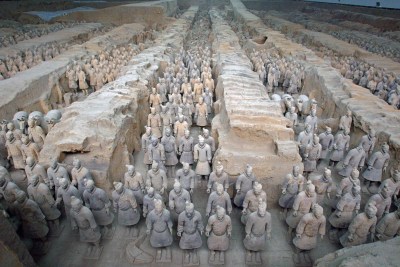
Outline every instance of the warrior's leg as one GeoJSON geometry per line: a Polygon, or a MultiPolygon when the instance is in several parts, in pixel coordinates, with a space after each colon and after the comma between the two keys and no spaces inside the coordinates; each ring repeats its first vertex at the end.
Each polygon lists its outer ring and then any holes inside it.
{"type": "Polygon", "coordinates": [[[219,261],[224,261],[224,251],[219,251],[219,261]]]}
{"type": "Polygon", "coordinates": [[[210,259],[211,261],[215,261],[215,253],[217,253],[213,250],[210,250],[210,259]]]}

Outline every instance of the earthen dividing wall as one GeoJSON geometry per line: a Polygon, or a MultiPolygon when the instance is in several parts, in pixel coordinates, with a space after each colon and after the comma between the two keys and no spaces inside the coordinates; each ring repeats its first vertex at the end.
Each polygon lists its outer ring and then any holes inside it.
{"type": "Polygon", "coordinates": [[[180,48],[183,44],[186,33],[190,27],[197,11],[198,7],[192,7],[158,36],[153,45],[132,58],[124,70],[125,74],[121,76],[115,81],[106,85],[99,91],[92,94],[84,101],[73,103],[70,107],[66,108],[61,122],[57,124],[47,136],[40,157],[40,162],[47,165],[51,157],[58,157],[71,169],[73,157],[79,158],[84,166],[90,169],[97,185],[110,192],[113,181],[120,181],[126,171],[125,164],[133,164],[132,153],[140,148],[140,137],[147,122],[148,107],[149,85],[154,85],[160,71],[160,66],[168,60],[167,50],[180,48]]]}
{"type": "Polygon", "coordinates": [[[338,120],[349,108],[353,113],[354,130],[356,139],[352,140],[353,145],[358,144],[360,137],[364,134],[371,128],[377,132],[378,141],[375,147],[377,150],[384,141],[390,145],[391,162],[388,169],[400,168],[400,133],[398,125],[400,125],[400,111],[396,110],[385,102],[373,95],[366,89],[352,83],[352,81],[343,78],[337,70],[330,66],[330,64],[319,57],[312,51],[299,44],[293,42],[289,40],[281,33],[270,29],[256,16],[248,11],[244,5],[238,0],[231,0],[231,5],[235,14],[235,18],[246,26],[251,32],[257,36],[264,36],[268,37],[265,47],[275,47],[284,55],[290,55],[302,59],[306,69],[306,74],[303,92],[308,94],[311,98],[315,98],[319,104],[318,114],[322,120],[329,118],[334,118],[337,120],[330,120],[326,122],[335,129],[337,129],[338,120]]]}
{"type": "Polygon", "coordinates": [[[274,202],[279,197],[276,189],[281,183],[287,171],[294,165],[302,165],[292,129],[285,126],[289,123],[283,116],[280,110],[280,104],[269,99],[264,86],[260,81],[258,75],[252,69],[252,65],[239,44],[239,39],[216,9],[210,11],[213,33],[214,71],[218,79],[216,90],[217,99],[220,104],[220,112],[212,121],[213,134],[218,138],[219,147],[213,161],[221,161],[230,176],[237,176],[244,171],[246,164],[252,165],[256,177],[263,183],[267,193],[269,201],[274,202]]]}
{"type": "Polygon", "coordinates": [[[57,17],[51,21],[79,21],[94,22],[111,23],[115,25],[120,25],[130,23],[142,23],[147,26],[151,26],[157,24],[163,24],[165,17],[174,15],[178,5],[176,0],[164,0],[160,1],[153,1],[115,6],[102,9],[74,12],[61,17],[57,17]]]}

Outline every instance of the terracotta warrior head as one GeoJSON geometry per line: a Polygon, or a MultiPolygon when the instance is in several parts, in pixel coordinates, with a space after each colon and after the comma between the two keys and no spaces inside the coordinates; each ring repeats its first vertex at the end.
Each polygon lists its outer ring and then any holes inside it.
{"type": "Polygon", "coordinates": [[[158,199],[154,199],[154,204],[155,208],[154,209],[157,214],[160,214],[163,210],[163,205],[162,200],[158,199]]]}
{"type": "Polygon", "coordinates": [[[265,201],[260,200],[259,202],[258,209],[258,214],[260,217],[264,217],[267,211],[266,212],[267,204],[265,201]]]}
{"type": "Polygon", "coordinates": [[[75,212],[79,212],[83,206],[83,205],[82,201],[78,198],[74,196],[71,196],[71,209],[75,211],[75,212]]]}
{"type": "Polygon", "coordinates": [[[204,138],[208,138],[209,136],[209,130],[204,128],[203,129],[203,134],[204,138]]]}
{"type": "Polygon", "coordinates": [[[113,184],[116,192],[119,194],[121,194],[123,191],[123,184],[120,182],[114,182],[113,184]]]}
{"type": "Polygon", "coordinates": [[[29,177],[29,183],[33,185],[33,186],[37,186],[39,182],[39,177],[36,175],[31,175],[33,176],[29,177]]]}
{"type": "Polygon", "coordinates": [[[180,194],[182,190],[182,188],[181,183],[177,180],[175,180],[174,187],[174,191],[178,194],[180,194]]]}
{"type": "Polygon", "coordinates": [[[68,187],[69,183],[69,182],[66,178],[62,178],[60,179],[59,180],[59,184],[61,188],[66,189],[68,187]]]}
{"type": "Polygon", "coordinates": [[[316,204],[314,204],[312,208],[312,211],[315,217],[318,219],[322,216],[323,216],[323,209],[320,205],[316,204]]]}
{"type": "Polygon", "coordinates": [[[154,161],[153,160],[152,166],[152,170],[153,172],[157,172],[159,170],[159,166],[158,162],[154,161]]]}
{"type": "Polygon", "coordinates": [[[192,218],[194,214],[194,207],[193,203],[191,203],[187,201],[185,205],[185,212],[187,216],[187,217],[192,218]]]}
{"type": "Polygon", "coordinates": [[[224,208],[220,206],[217,206],[216,211],[216,213],[217,219],[222,221],[225,218],[226,212],[224,208]]]}
{"type": "Polygon", "coordinates": [[[367,205],[365,207],[365,213],[369,219],[371,219],[376,216],[377,211],[376,204],[374,201],[372,201],[367,205]]]}
{"type": "Polygon", "coordinates": [[[296,165],[297,166],[293,166],[293,176],[295,177],[299,176],[300,172],[300,167],[296,165]]]}
{"type": "Polygon", "coordinates": [[[130,176],[133,176],[135,172],[135,166],[133,165],[126,165],[128,173],[130,176]]]}

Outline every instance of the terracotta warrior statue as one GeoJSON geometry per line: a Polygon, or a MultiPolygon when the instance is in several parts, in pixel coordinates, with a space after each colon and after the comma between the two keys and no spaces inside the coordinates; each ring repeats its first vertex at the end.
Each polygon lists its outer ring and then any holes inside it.
{"type": "Polygon", "coordinates": [[[7,127],[8,131],[9,131],[13,133],[15,138],[19,140],[21,140],[23,134],[21,130],[16,128],[15,127],[15,126],[13,122],[9,122],[8,124],[7,122],[7,127]]]}
{"type": "Polygon", "coordinates": [[[171,212],[171,218],[172,216],[174,222],[177,222],[179,214],[185,210],[185,206],[186,202],[191,202],[191,198],[190,194],[186,189],[182,188],[181,184],[176,180],[174,184],[173,190],[170,191],[169,196],[169,201],[168,205],[171,212]]]}
{"type": "Polygon", "coordinates": [[[96,254],[100,254],[101,249],[100,248],[100,244],[101,234],[97,225],[93,214],[91,210],[83,205],[82,200],[71,195],[71,209],[70,213],[72,229],[75,230],[79,230],[80,240],[81,242],[90,243],[87,254],[90,255],[96,254]]]}
{"type": "Polygon", "coordinates": [[[345,115],[340,118],[339,125],[339,130],[347,130],[347,132],[350,132],[351,127],[352,123],[352,112],[349,110],[348,110],[346,115],[345,115]]]}
{"type": "Polygon", "coordinates": [[[163,126],[163,133],[162,131],[163,136],[165,136],[165,132],[166,128],[170,128],[171,131],[171,126],[172,128],[174,123],[174,119],[171,115],[171,114],[166,106],[161,105],[161,110],[160,114],[163,126]]]}
{"type": "Polygon", "coordinates": [[[196,105],[195,109],[195,113],[194,118],[196,122],[196,125],[202,127],[207,126],[208,122],[208,112],[206,102],[205,104],[203,98],[201,95],[198,99],[198,103],[196,105]]]}
{"type": "Polygon", "coordinates": [[[209,130],[204,128],[203,129],[203,135],[205,142],[205,143],[209,145],[211,149],[211,152],[212,156],[213,156],[216,150],[215,141],[213,137],[211,135],[210,137],[209,130]]]}
{"type": "Polygon", "coordinates": [[[80,199],[80,195],[78,189],[69,182],[70,181],[64,178],[60,178],[62,179],[59,179],[59,187],[56,193],[56,205],[58,208],[63,201],[65,213],[68,219],[70,220],[71,202],[71,197],[73,196],[76,198],[80,199]]]}
{"type": "Polygon", "coordinates": [[[311,263],[311,259],[309,257],[309,251],[317,247],[317,237],[319,233],[322,241],[326,231],[326,219],[323,213],[323,208],[317,204],[313,204],[311,212],[304,215],[300,220],[296,228],[296,237],[293,239],[293,243],[297,250],[297,255],[298,257],[295,263],[304,262],[301,258],[300,252],[305,252],[304,257],[305,262],[311,263]]]}
{"type": "Polygon", "coordinates": [[[321,146],[321,153],[319,158],[319,162],[321,160],[327,159],[328,155],[328,153],[332,150],[334,143],[334,136],[332,135],[332,131],[330,127],[326,127],[326,131],[318,136],[321,146]]]}
{"type": "Polygon", "coordinates": [[[300,133],[298,136],[297,142],[299,146],[299,150],[300,154],[304,160],[304,154],[305,156],[307,146],[312,144],[313,136],[311,125],[307,124],[305,126],[305,130],[301,132],[300,133]]]}
{"type": "Polygon", "coordinates": [[[290,123],[289,125],[291,129],[298,126],[298,116],[296,112],[296,108],[293,106],[291,107],[290,107],[289,111],[285,113],[285,118],[289,119],[290,123]]]}
{"type": "Polygon", "coordinates": [[[343,168],[342,170],[338,172],[338,174],[344,177],[348,177],[353,169],[356,168],[360,169],[364,166],[365,158],[365,152],[360,144],[359,146],[355,148],[350,150],[346,156],[343,162],[343,168]]]}
{"type": "Polygon", "coordinates": [[[361,138],[360,144],[364,150],[367,158],[371,155],[374,149],[376,140],[375,134],[376,135],[375,131],[372,129],[370,129],[369,133],[361,138]]]}
{"type": "Polygon", "coordinates": [[[331,155],[329,165],[331,166],[335,166],[338,162],[342,160],[346,151],[348,151],[349,147],[350,140],[349,131],[346,127],[343,132],[343,133],[340,132],[336,135],[335,140],[333,146],[333,151],[331,155]]]}
{"type": "Polygon", "coordinates": [[[183,188],[190,192],[190,194],[193,194],[193,190],[195,187],[195,182],[196,176],[195,172],[191,169],[189,164],[187,163],[183,163],[182,166],[183,166],[181,170],[180,168],[176,173],[177,180],[179,181],[183,188]]]}
{"type": "Polygon", "coordinates": [[[181,164],[185,162],[191,165],[194,163],[194,142],[193,137],[190,136],[190,132],[189,130],[185,130],[184,135],[180,140],[179,147],[179,154],[181,155],[180,160],[181,164]]]}
{"type": "Polygon", "coordinates": [[[185,131],[190,129],[190,126],[189,126],[187,121],[184,120],[184,117],[181,113],[178,117],[178,119],[174,124],[174,131],[175,139],[177,146],[180,146],[181,139],[185,136],[185,131]]]}
{"type": "Polygon", "coordinates": [[[227,191],[229,187],[229,178],[228,174],[224,171],[224,168],[221,162],[217,161],[219,162],[216,163],[215,170],[210,174],[207,187],[207,193],[210,193],[216,191],[216,186],[218,183],[223,185],[224,190],[227,191]]]}
{"type": "Polygon", "coordinates": [[[142,135],[141,140],[141,146],[144,153],[144,157],[143,161],[145,165],[147,165],[150,170],[152,162],[151,160],[150,162],[149,155],[149,148],[151,144],[152,131],[151,127],[149,127],[145,126],[145,133],[142,135]]]}
{"type": "Polygon", "coordinates": [[[194,114],[194,110],[191,104],[188,102],[186,97],[184,96],[182,100],[182,104],[180,105],[179,109],[182,110],[182,114],[186,120],[189,128],[190,127],[191,127],[193,123],[192,120],[192,115],[194,114]]]}
{"type": "Polygon", "coordinates": [[[398,201],[398,197],[400,189],[400,170],[394,170],[394,171],[391,177],[387,179],[382,182],[380,188],[384,187],[382,186],[387,186],[390,190],[391,197],[393,197],[393,201],[396,203],[398,201]]]}
{"type": "Polygon", "coordinates": [[[113,230],[111,229],[114,216],[110,209],[111,205],[110,201],[106,193],[103,189],[96,187],[93,180],[87,180],[85,190],[83,193],[83,199],[85,203],[86,207],[90,208],[97,224],[101,227],[103,232],[103,236],[107,236],[113,230]]]}
{"type": "Polygon", "coordinates": [[[380,188],[377,194],[372,195],[369,199],[367,203],[375,203],[375,207],[377,208],[376,216],[379,221],[385,213],[386,214],[389,213],[390,208],[391,204],[391,199],[390,190],[385,184],[384,186],[380,188]]]}
{"type": "Polygon", "coordinates": [[[70,178],[68,173],[66,169],[61,165],[58,163],[57,159],[53,159],[50,166],[47,170],[47,176],[49,180],[50,185],[54,185],[55,193],[57,194],[59,186],[59,179],[60,179],[64,178],[70,182],[70,178]]]}
{"type": "Polygon", "coordinates": [[[252,189],[247,192],[242,205],[243,209],[242,212],[241,221],[245,226],[247,221],[249,215],[257,210],[259,202],[262,201],[267,202],[267,196],[266,192],[262,189],[262,184],[257,182],[254,182],[252,188],[252,189]]]}
{"type": "Polygon", "coordinates": [[[127,171],[124,175],[124,187],[132,191],[135,197],[136,201],[139,205],[142,205],[143,203],[144,194],[146,193],[145,184],[144,180],[141,174],[134,169],[136,168],[132,165],[126,165],[127,169],[127,171]]]}
{"type": "Polygon", "coordinates": [[[81,196],[83,196],[83,193],[85,189],[85,180],[93,180],[89,170],[81,165],[80,159],[74,158],[73,163],[73,168],[71,172],[72,181],[72,185],[77,186],[78,189],[81,196]]]}
{"type": "Polygon", "coordinates": [[[364,212],[359,214],[353,219],[348,228],[348,231],[340,238],[340,242],[343,247],[347,247],[359,245],[366,243],[368,238],[369,233],[373,242],[374,241],[375,229],[377,221],[376,213],[378,209],[375,207],[375,203],[371,202],[366,205],[364,212]]]}
{"type": "Polygon", "coordinates": [[[156,138],[161,138],[162,136],[162,124],[160,114],[156,112],[156,109],[152,107],[151,109],[151,113],[148,116],[147,126],[150,127],[151,127],[152,133],[156,138]]]}
{"type": "Polygon", "coordinates": [[[166,160],[164,147],[161,143],[160,145],[159,139],[154,136],[153,136],[151,140],[152,141],[148,149],[149,149],[149,160],[152,162],[157,162],[160,169],[164,170],[166,172],[165,164],[165,160],[166,160]]]}
{"type": "Polygon", "coordinates": [[[127,227],[127,235],[130,236],[132,235],[136,237],[139,233],[137,227],[134,226],[139,222],[140,218],[140,210],[139,206],[137,202],[133,191],[129,189],[124,187],[122,183],[118,182],[114,182],[114,186],[115,190],[112,193],[112,197],[113,203],[114,213],[118,214],[118,224],[127,227]]]}
{"type": "Polygon", "coordinates": [[[315,177],[312,181],[313,185],[314,184],[317,195],[317,203],[321,205],[322,205],[325,196],[325,194],[329,200],[331,198],[330,193],[332,192],[333,186],[332,176],[331,171],[329,168],[324,168],[324,173],[315,177]]]}
{"type": "Polygon", "coordinates": [[[12,159],[12,162],[15,169],[24,169],[25,167],[22,151],[21,153],[21,146],[22,144],[20,140],[17,140],[12,132],[7,132],[6,135],[6,141],[5,145],[7,149],[7,154],[8,152],[7,158],[8,160],[12,159]]]}
{"type": "Polygon", "coordinates": [[[186,202],[184,211],[180,213],[178,218],[177,235],[180,239],[179,246],[184,252],[184,264],[199,264],[199,257],[196,250],[202,246],[202,237],[204,230],[202,219],[200,212],[196,211],[192,203],[186,202]]]}
{"type": "Polygon", "coordinates": [[[286,219],[286,223],[289,225],[288,232],[289,236],[290,236],[292,232],[297,226],[302,217],[303,216],[308,213],[309,213],[313,205],[316,204],[316,199],[315,186],[309,181],[308,181],[306,186],[305,191],[301,191],[296,197],[294,201],[292,209],[289,213],[286,219]]]}
{"type": "Polygon", "coordinates": [[[40,183],[38,175],[33,175],[29,177],[29,185],[27,189],[29,198],[36,202],[45,216],[48,226],[51,232],[55,233],[59,231],[59,217],[61,216],[61,212],[57,208],[56,203],[48,186],[44,183],[40,183]]]}
{"type": "Polygon", "coordinates": [[[309,173],[314,172],[317,168],[317,162],[319,161],[322,149],[322,147],[320,143],[319,142],[319,137],[316,135],[314,135],[312,144],[308,145],[306,148],[304,156],[304,172],[306,176],[307,179],[309,174],[309,173]]]}
{"type": "Polygon", "coordinates": [[[218,262],[223,264],[225,262],[224,258],[224,252],[228,250],[232,231],[232,225],[230,216],[226,214],[224,207],[216,206],[216,213],[209,218],[206,228],[205,235],[208,237],[207,244],[210,251],[210,255],[209,262],[212,263],[218,262]],[[216,257],[216,253],[219,253],[218,258],[216,257]]]}
{"type": "Polygon", "coordinates": [[[147,190],[147,194],[144,196],[143,201],[143,217],[146,218],[148,213],[152,211],[154,208],[154,200],[157,199],[163,201],[163,199],[160,194],[156,193],[153,187],[148,187],[147,190]]]}
{"type": "Polygon", "coordinates": [[[157,162],[153,162],[152,167],[148,172],[147,175],[146,186],[151,187],[153,187],[158,194],[160,194],[165,200],[167,197],[167,192],[168,182],[167,177],[165,171],[159,168],[159,164],[157,162]]]}
{"type": "Polygon", "coordinates": [[[76,93],[77,91],[78,86],[77,82],[78,78],[76,73],[74,69],[69,66],[68,64],[66,72],[66,76],[68,80],[68,86],[70,90],[71,88],[73,92],[76,93]]]}
{"type": "Polygon", "coordinates": [[[163,207],[163,202],[157,198],[154,202],[155,208],[149,213],[146,222],[147,229],[145,234],[150,235],[150,243],[152,247],[157,249],[156,261],[171,261],[171,253],[169,248],[173,242],[172,233],[172,227],[173,225],[171,220],[169,211],[163,207]]]}
{"type": "Polygon", "coordinates": [[[253,187],[254,182],[256,181],[256,177],[254,176],[252,167],[248,164],[247,164],[245,169],[243,173],[242,174],[238,176],[236,183],[236,195],[234,199],[234,204],[238,207],[242,207],[243,202],[248,191],[250,191],[253,187]]]}
{"type": "Polygon", "coordinates": [[[262,264],[261,251],[265,250],[266,244],[266,240],[271,238],[271,226],[272,222],[271,215],[266,209],[267,208],[267,204],[264,200],[260,200],[258,204],[257,210],[253,212],[248,216],[245,228],[246,237],[243,241],[244,246],[247,250],[246,257],[246,262],[249,263],[255,262],[257,264],[262,264]]]}
{"type": "Polygon", "coordinates": [[[349,176],[341,180],[341,181],[337,189],[336,195],[338,198],[351,191],[351,188],[355,185],[356,185],[360,186],[359,173],[360,172],[356,169],[358,168],[354,168],[349,176]]]}
{"type": "Polygon", "coordinates": [[[316,110],[314,109],[312,109],[310,115],[307,116],[305,120],[305,125],[310,125],[312,133],[316,133],[318,129],[318,119],[316,115],[316,110]]]}
{"type": "Polygon", "coordinates": [[[293,166],[293,169],[292,174],[288,174],[285,178],[285,179],[282,185],[282,194],[279,200],[279,205],[283,208],[284,212],[284,217],[286,217],[287,211],[287,210],[292,208],[295,198],[299,192],[303,191],[303,187],[305,182],[305,178],[300,173],[300,167],[298,166],[293,166]]]}
{"type": "Polygon", "coordinates": [[[149,101],[150,107],[154,107],[157,113],[161,111],[161,98],[160,94],[157,93],[157,89],[156,88],[152,88],[152,91],[149,97],[149,101]]]}
{"type": "Polygon", "coordinates": [[[167,171],[167,176],[173,178],[171,177],[176,177],[175,168],[178,163],[177,152],[178,154],[178,148],[176,144],[175,138],[172,134],[171,128],[167,127],[164,130],[164,135],[161,139],[161,145],[163,145],[165,154],[165,164],[167,171]]]}
{"type": "Polygon", "coordinates": [[[35,161],[33,158],[28,157],[26,160],[25,172],[27,177],[29,178],[34,175],[37,175],[39,179],[40,182],[45,184],[51,189],[55,188],[54,187],[54,184],[51,183],[47,176],[47,173],[44,167],[37,163],[35,161]]]}
{"type": "Polygon", "coordinates": [[[211,170],[210,166],[212,158],[211,149],[209,145],[205,143],[204,137],[200,135],[198,136],[199,143],[194,146],[194,161],[197,163],[195,172],[198,176],[203,177],[207,180],[209,175],[210,175],[211,170]]]}
{"type": "Polygon", "coordinates": [[[34,119],[30,118],[32,119],[28,119],[28,135],[31,140],[37,144],[40,150],[41,150],[44,144],[44,141],[46,136],[44,131],[40,125],[38,125],[38,121],[34,119]]]}
{"type": "Polygon", "coordinates": [[[376,227],[376,239],[380,241],[385,241],[393,238],[397,235],[398,236],[400,236],[400,209],[398,208],[397,210],[391,213],[385,215],[378,223],[376,227]]]}
{"type": "Polygon", "coordinates": [[[360,209],[361,199],[361,190],[360,186],[356,185],[352,187],[351,191],[340,197],[338,202],[335,207],[335,211],[330,215],[329,220],[330,223],[333,229],[346,229],[350,224],[353,219],[358,213],[360,209]]]}
{"type": "Polygon", "coordinates": [[[5,174],[0,174],[0,201],[4,198],[5,201],[7,206],[4,207],[5,209],[14,207],[16,199],[16,195],[21,189],[14,183],[7,178],[7,174],[3,173],[5,174]]]}
{"type": "Polygon", "coordinates": [[[16,208],[17,216],[20,220],[22,225],[22,229],[23,237],[27,238],[36,239],[42,241],[46,241],[46,237],[49,231],[45,217],[37,203],[33,199],[28,199],[25,192],[20,189],[16,194],[16,208]]]}
{"type": "Polygon", "coordinates": [[[222,184],[217,183],[216,187],[216,191],[212,192],[209,197],[208,199],[206,211],[206,216],[208,217],[211,215],[215,214],[217,209],[217,206],[221,207],[228,211],[229,215],[232,211],[232,207],[230,198],[228,193],[224,191],[222,184]]]}
{"type": "Polygon", "coordinates": [[[84,95],[88,95],[89,84],[88,86],[86,79],[86,75],[84,71],[82,70],[80,66],[79,67],[76,73],[78,79],[79,89],[81,89],[84,93],[84,95]]]}
{"type": "Polygon", "coordinates": [[[389,147],[386,143],[382,145],[382,147],[381,151],[378,151],[372,154],[372,155],[369,159],[367,165],[368,165],[367,169],[363,172],[362,176],[364,179],[365,184],[368,189],[370,187],[370,183],[374,183],[381,182],[383,173],[386,172],[386,169],[389,163],[390,158],[389,151],[389,147]]]}

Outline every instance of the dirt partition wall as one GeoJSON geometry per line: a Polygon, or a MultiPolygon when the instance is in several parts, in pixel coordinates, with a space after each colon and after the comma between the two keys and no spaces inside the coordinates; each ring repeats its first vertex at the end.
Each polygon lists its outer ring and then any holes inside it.
{"type": "Polygon", "coordinates": [[[57,22],[66,21],[78,21],[95,22],[110,23],[116,25],[120,25],[128,23],[143,23],[146,25],[164,24],[165,20],[165,17],[174,15],[178,5],[176,0],[165,0],[161,1],[154,1],[116,6],[95,10],[73,12],[64,16],[58,17],[52,20],[57,22]]]}

